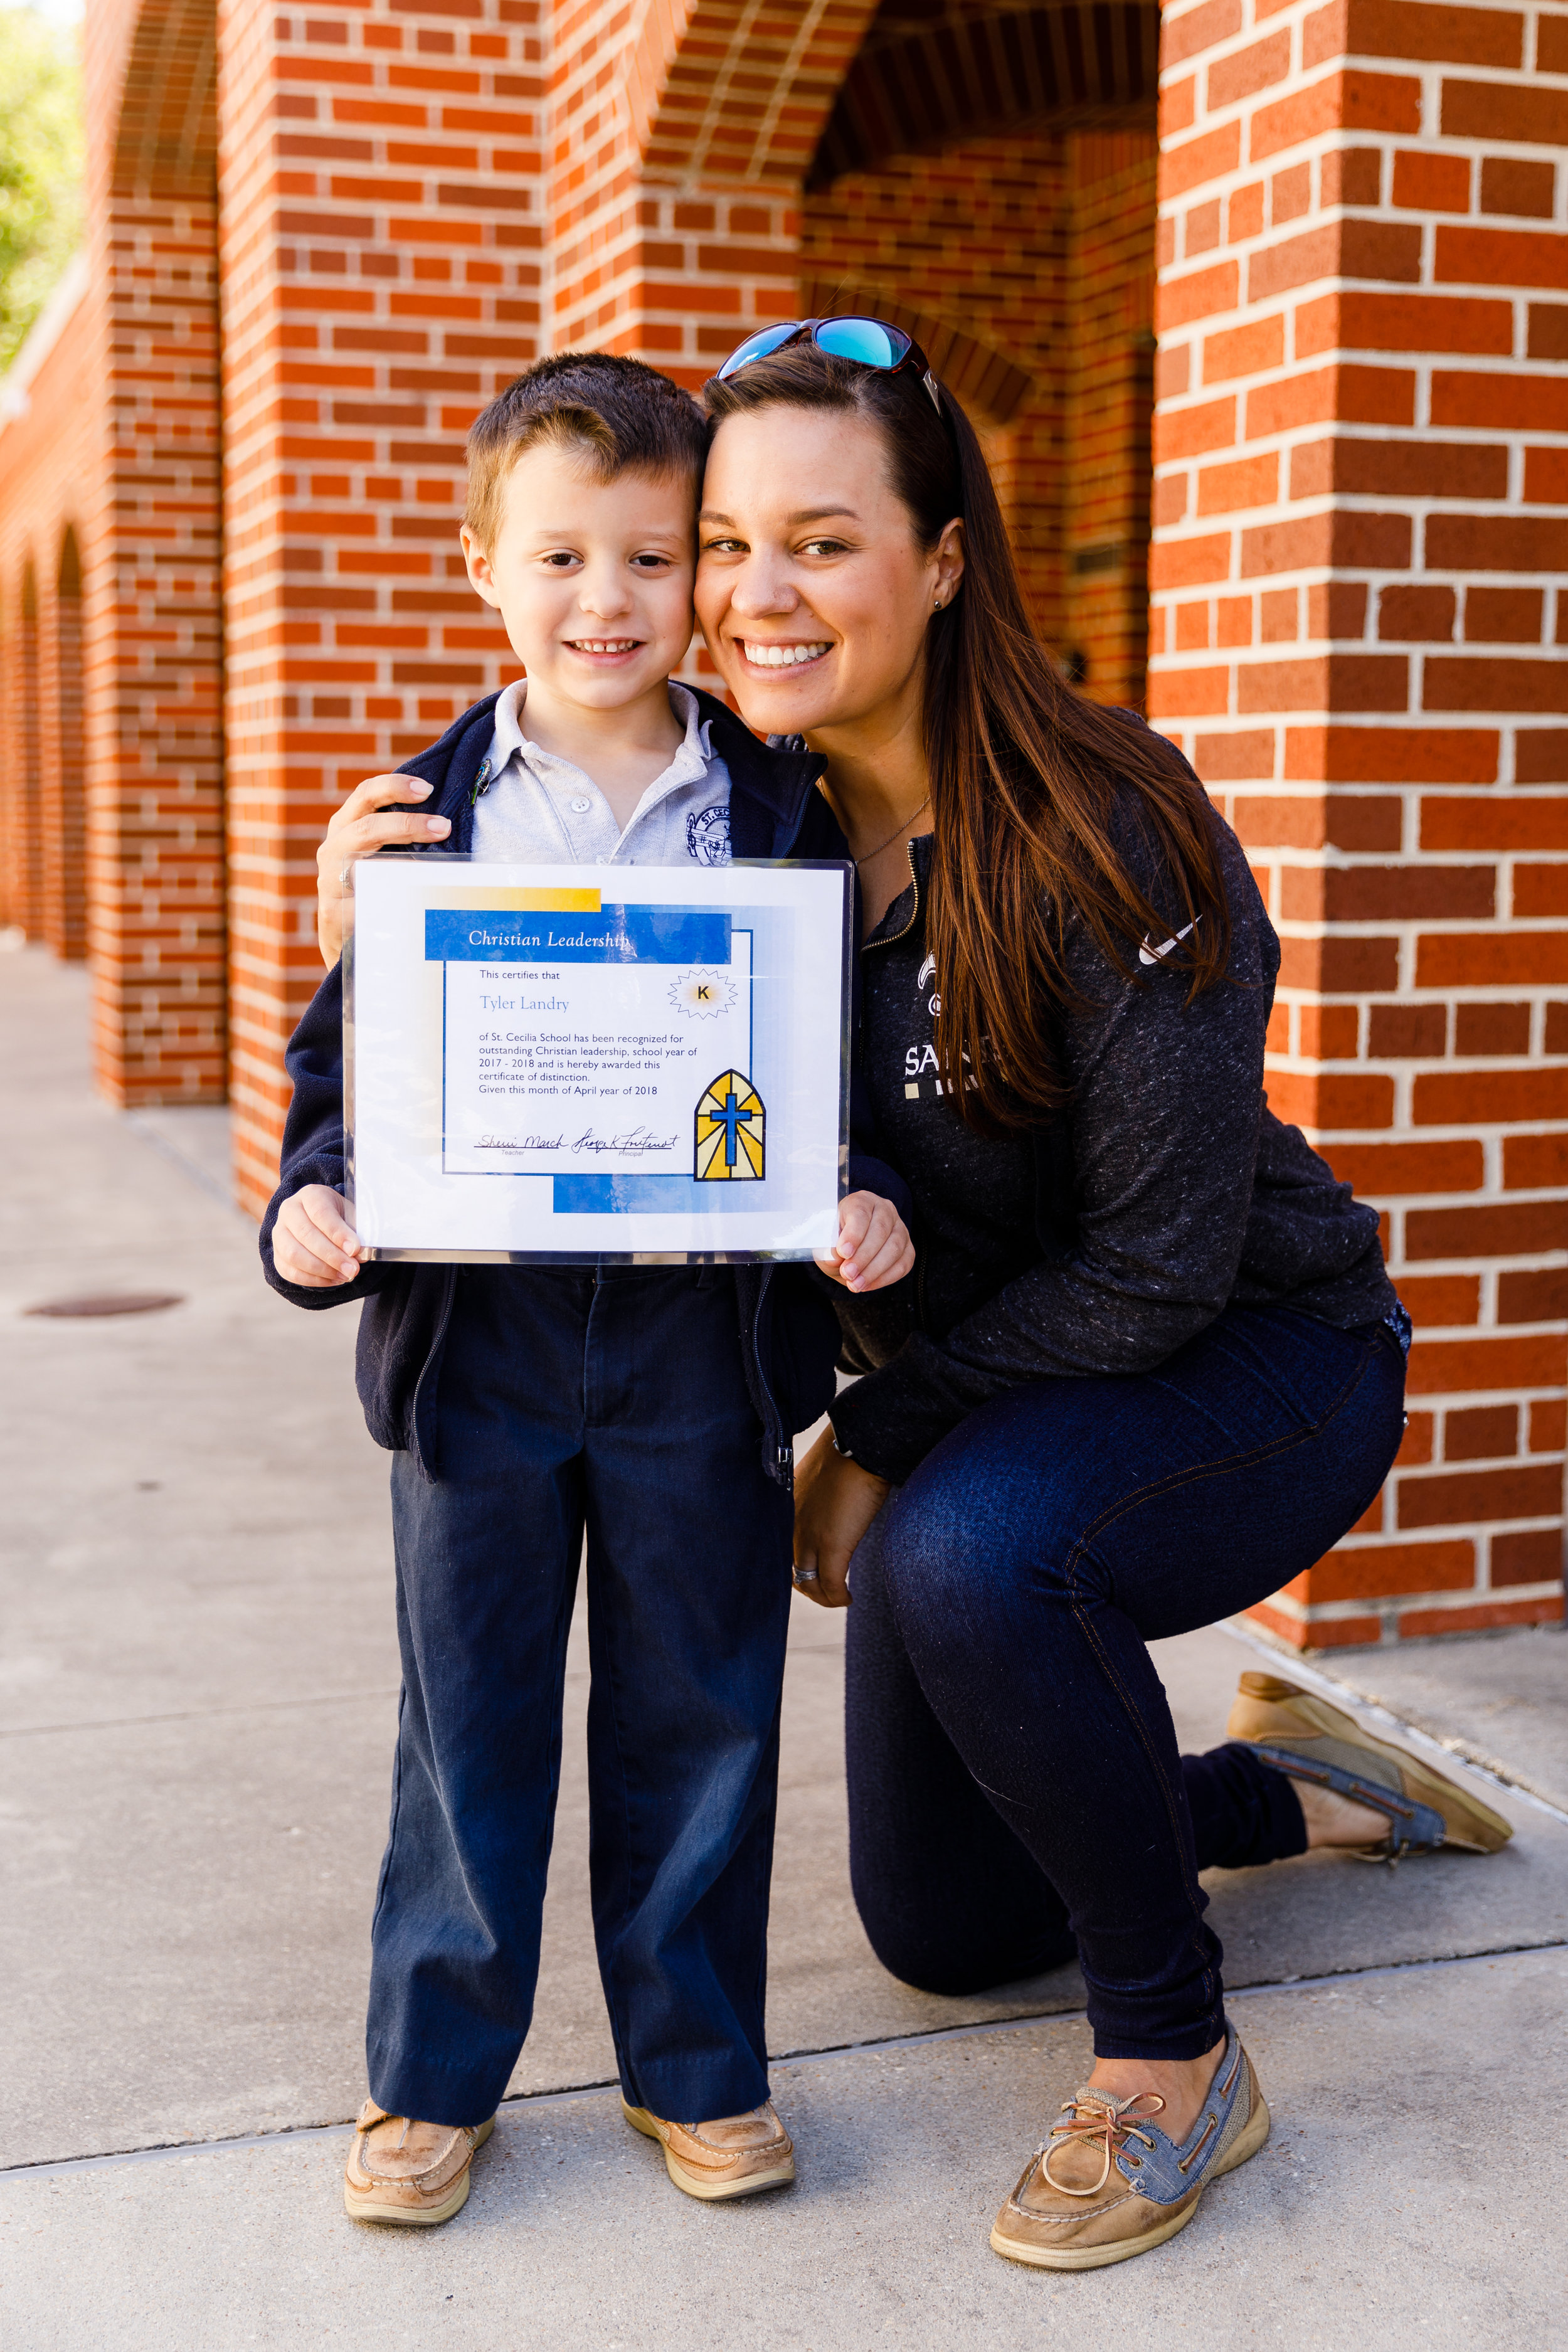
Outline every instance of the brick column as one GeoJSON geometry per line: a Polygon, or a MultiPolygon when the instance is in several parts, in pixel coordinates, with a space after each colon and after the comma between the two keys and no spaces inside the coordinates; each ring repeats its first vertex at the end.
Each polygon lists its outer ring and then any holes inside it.
{"type": "MultiPolygon", "coordinates": [[[[802,182],[837,90],[877,0],[803,0],[794,10],[763,11],[753,0],[680,0],[632,19],[611,0],[580,10],[555,0],[548,188],[551,273],[546,332],[552,350],[588,346],[642,356],[695,391],[750,327],[797,313],[802,182]]],[[[715,682],[705,651],[696,639],[684,674],[715,682]]]]}
{"type": "Polygon", "coordinates": [[[29,551],[16,583],[17,609],[11,650],[11,719],[14,772],[9,814],[12,829],[5,857],[11,871],[10,919],[32,938],[42,935],[44,899],[42,841],[41,716],[39,706],[39,606],[37,561],[29,551]]]}
{"type": "Polygon", "coordinates": [[[795,311],[801,182],[847,68],[874,10],[875,0],[805,0],[794,9],[763,12],[752,0],[697,0],[646,12],[627,45],[626,13],[605,1],[583,14],[558,5],[552,93],[550,196],[553,271],[551,341],[557,349],[584,344],[641,354],[695,389],[750,327],[795,311]]]}
{"type": "Polygon", "coordinates": [[[84,950],[85,881],[82,833],[82,572],[79,530],[99,504],[97,394],[103,383],[90,306],[82,300],[84,270],[73,267],[5,383],[7,414],[0,421],[0,926],[23,923],[61,954],[79,958],[84,950]]]}
{"type": "Polygon", "coordinates": [[[1068,147],[1074,192],[1069,333],[1073,359],[1069,406],[1067,573],[1068,617],[1063,648],[1079,658],[1085,689],[1100,700],[1142,706],[1144,698],[1147,654],[1147,554],[1150,527],[1150,445],[1154,348],[1152,325],[1155,143],[1151,131],[1073,138],[1068,147]]]}
{"type": "Polygon", "coordinates": [[[224,266],[231,1063],[239,1192],[255,1207],[272,1192],[287,1095],[283,1046],[322,973],[314,940],[314,852],[330,814],[351,785],[430,741],[465,705],[516,673],[503,634],[466,583],[458,546],[465,431],[476,414],[538,351],[542,247],[539,11],[532,0],[433,0],[423,9],[387,0],[297,16],[255,0],[231,0],[220,20],[224,266]]]}
{"type": "Polygon", "coordinates": [[[1568,21],[1561,10],[1201,0],[1165,19],[1151,709],[1189,752],[1248,845],[1285,949],[1268,1079],[1270,1097],[1383,1212],[1392,1272],[1417,1322],[1408,1438],[1391,1482],[1347,1543],[1258,1613],[1288,1642],[1317,1646],[1558,1617],[1561,1612],[1568,1155],[1568,733],[1555,576],[1568,555],[1568,406],[1547,362],[1568,352],[1568,247],[1555,149],[1568,129],[1568,21]]]}
{"type": "Polygon", "coordinates": [[[87,845],[96,1068],[100,1085],[116,1101],[221,1100],[224,1091],[221,645],[217,620],[219,439],[210,11],[195,0],[144,0],[141,7],[104,8],[86,46],[89,165],[89,279],[101,404],[85,529],[91,552],[85,586],[87,845]]]}
{"type": "Polygon", "coordinates": [[[85,820],[82,676],[82,575],[76,532],[68,525],[57,552],[52,583],[40,617],[39,693],[42,744],[40,764],[40,830],[42,858],[42,929],[49,947],[64,960],[79,961],[86,953],[85,820]]]}

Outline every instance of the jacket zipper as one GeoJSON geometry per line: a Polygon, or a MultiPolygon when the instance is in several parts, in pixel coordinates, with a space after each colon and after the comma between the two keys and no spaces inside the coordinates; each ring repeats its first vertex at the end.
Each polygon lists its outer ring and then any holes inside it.
{"type": "Polygon", "coordinates": [[[910,919],[900,931],[882,940],[874,940],[864,943],[859,950],[862,954],[873,949],[883,949],[902,940],[913,927],[919,917],[921,905],[919,878],[914,861],[912,842],[906,842],[906,855],[914,898],[910,919]]]}

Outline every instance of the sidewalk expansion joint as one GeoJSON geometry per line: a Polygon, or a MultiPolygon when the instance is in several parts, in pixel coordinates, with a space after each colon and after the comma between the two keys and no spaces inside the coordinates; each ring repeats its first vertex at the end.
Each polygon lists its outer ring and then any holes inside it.
{"type": "Polygon", "coordinates": [[[125,1124],[142,1140],[179,1169],[207,1197],[254,1229],[256,1221],[237,1202],[231,1189],[208,1167],[184,1150],[136,1110],[121,1113],[125,1124]]]}
{"type": "Polygon", "coordinates": [[[150,1714],[130,1717],[90,1719],[67,1724],[25,1725],[0,1729],[0,1741],[52,1736],[92,1734],[112,1728],[139,1727],[226,1717],[254,1713],[356,1704],[367,1700],[396,1699],[399,1687],[389,1685],[356,1691],[262,1701],[238,1702],[213,1707],[150,1714]]]}
{"type": "MultiPolygon", "coordinates": [[[[278,2148],[340,2136],[353,2127],[353,2116],[323,2125],[279,2127],[277,2131],[199,2141],[177,2141],[0,2168],[0,2184],[130,2164],[182,2162],[258,2148],[278,2148]]],[[[1342,1990],[1376,1979],[1405,1979],[1428,1972],[1567,1950],[1568,1937],[1550,1937],[1537,1943],[1506,1945],[1476,1952],[1397,1962],[1320,1975],[1263,1981],[1226,1991],[1226,2002],[1265,1996],[1342,1990]]],[[[1078,2009],[1042,2011],[891,2037],[798,2049],[771,2054],[771,2066],[796,2065],[850,2056],[871,2056],[1084,2021],[1087,2012],[1078,2009]]],[[[509,2095],[500,2105],[510,2110],[542,2109],[602,2096],[618,2087],[614,2077],[553,2091],[509,2095]]]]}

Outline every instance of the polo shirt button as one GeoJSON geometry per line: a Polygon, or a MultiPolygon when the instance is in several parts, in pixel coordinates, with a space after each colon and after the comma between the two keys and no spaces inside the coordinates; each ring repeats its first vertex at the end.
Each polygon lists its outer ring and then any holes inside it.
{"type": "Polygon", "coordinates": [[[587,814],[592,806],[591,801],[584,796],[578,795],[573,797],[569,803],[569,806],[572,812],[578,814],[587,814]]]}

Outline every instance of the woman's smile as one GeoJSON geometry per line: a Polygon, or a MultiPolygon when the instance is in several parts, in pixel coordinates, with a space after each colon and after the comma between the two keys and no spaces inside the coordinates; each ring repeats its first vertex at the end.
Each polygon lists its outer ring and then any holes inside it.
{"type": "Polygon", "coordinates": [[[737,636],[732,640],[748,664],[754,667],[777,670],[809,664],[819,660],[833,649],[831,641],[819,639],[801,641],[772,641],[737,636]]]}

